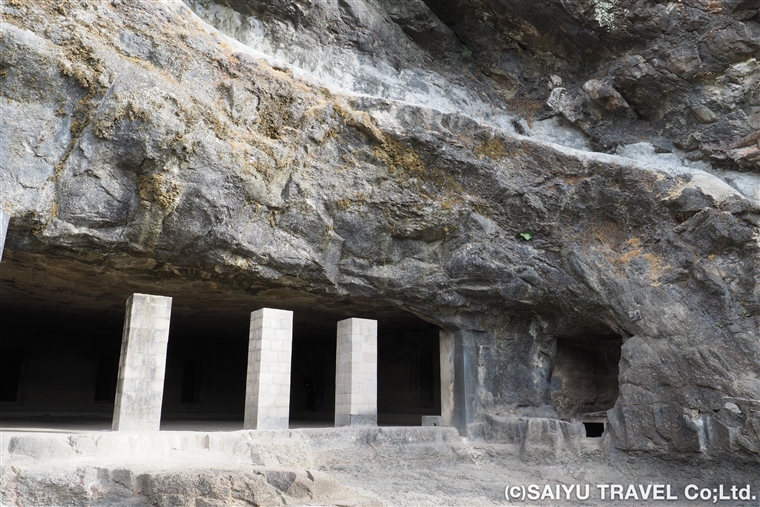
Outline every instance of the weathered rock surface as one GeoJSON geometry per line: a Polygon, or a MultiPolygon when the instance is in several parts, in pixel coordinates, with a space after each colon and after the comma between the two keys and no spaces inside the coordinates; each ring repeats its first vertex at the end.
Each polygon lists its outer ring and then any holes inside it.
{"type": "MultiPolygon", "coordinates": [[[[295,308],[334,308],[343,302],[378,311],[409,311],[446,329],[463,331],[476,356],[475,423],[492,407],[550,407],[558,337],[573,343],[614,333],[622,338],[618,399],[611,413],[611,447],[669,458],[688,456],[703,460],[757,461],[760,456],[760,235],[760,196],[754,121],[758,109],[757,4],[752,2],[683,2],[679,3],[539,2],[527,18],[518,13],[521,2],[442,1],[395,6],[385,2],[232,2],[219,17],[240,40],[253,33],[254,50],[216,33],[180,2],[30,2],[11,0],[3,3],[0,37],[0,157],[3,207],[12,214],[3,261],[2,293],[16,304],[57,304],[63,290],[71,307],[96,310],[122,306],[108,286],[117,283],[150,291],[223,292],[217,315],[250,307],[250,301],[277,301],[295,308]],[[500,106],[525,96],[523,110],[538,111],[549,94],[547,68],[568,91],[555,97],[556,110],[586,133],[591,145],[625,154],[628,158],[577,150],[521,135],[544,131],[547,137],[579,147],[579,131],[555,119],[527,123],[500,106]],[[746,172],[724,172],[680,158],[679,149],[698,160],[704,153],[746,172]],[[595,73],[605,77],[594,101],[579,89],[595,73]]],[[[193,2],[202,15],[215,5],[193,2]]]]}
{"type": "Polygon", "coordinates": [[[296,431],[198,433],[192,432],[129,432],[57,434],[17,433],[3,439],[0,502],[4,505],[60,506],[65,505],[185,506],[192,507],[225,506],[327,505],[376,506],[383,504],[376,498],[368,497],[345,487],[319,468],[324,466],[321,454],[366,453],[371,445],[387,453],[400,446],[406,447],[404,453],[426,455],[432,452],[452,456],[452,442],[458,440],[456,430],[449,428],[426,429],[416,428],[387,430],[371,428],[367,429],[327,429],[296,431]]]}
{"type": "MultiPolygon", "coordinates": [[[[693,505],[681,494],[686,484],[732,484],[752,475],[755,464],[724,463],[696,472],[685,462],[665,463],[643,458],[603,462],[599,439],[583,439],[564,422],[534,417],[513,426],[501,417],[490,418],[494,428],[531,428],[511,444],[505,434],[477,442],[460,438],[454,428],[330,428],[260,432],[188,432],[132,433],[102,432],[63,434],[17,432],[3,441],[0,499],[3,505],[61,506],[65,505],[134,506],[311,505],[359,506],[393,505],[446,506],[504,505],[504,487],[536,484],[553,488],[569,484],[589,485],[592,493],[583,505],[630,505],[630,501],[618,502],[602,500],[594,484],[654,483],[669,484],[681,500],[666,505],[693,505]],[[258,451],[266,450],[268,463],[262,463],[258,451]]],[[[533,505],[557,505],[556,499],[545,498],[533,505]]],[[[735,505],[754,505],[750,501],[735,505]]]]}
{"type": "Polygon", "coordinates": [[[575,96],[582,115],[567,118],[587,133],[593,148],[613,152],[620,146],[646,140],[668,153],[684,150],[691,161],[707,156],[714,161],[745,170],[758,171],[757,160],[740,155],[728,159],[715,145],[733,146],[758,129],[758,55],[760,51],[760,5],[755,1],[728,0],[712,2],[696,0],[674,2],[587,0],[495,1],[473,0],[430,0],[428,4],[436,15],[453,30],[472,55],[473,67],[489,78],[488,82],[504,96],[503,75],[510,75],[509,98],[517,92],[522,107],[527,102],[535,106],[546,100],[550,89],[562,86],[575,96]],[[632,109],[626,109],[635,120],[621,121],[619,112],[595,109],[593,95],[580,93],[588,79],[598,80],[616,91],[632,109]]]}
{"type": "Polygon", "coordinates": [[[336,505],[379,506],[379,502],[348,491],[319,472],[257,469],[247,471],[218,469],[212,467],[159,471],[136,471],[134,466],[128,469],[84,465],[71,469],[56,469],[49,466],[30,470],[13,470],[9,467],[5,470],[3,479],[13,488],[12,494],[4,495],[4,505],[34,505],[38,506],[85,505],[145,507],[152,506],[202,507],[304,505],[313,502],[336,505]],[[44,482],[47,487],[39,487],[44,482]]]}

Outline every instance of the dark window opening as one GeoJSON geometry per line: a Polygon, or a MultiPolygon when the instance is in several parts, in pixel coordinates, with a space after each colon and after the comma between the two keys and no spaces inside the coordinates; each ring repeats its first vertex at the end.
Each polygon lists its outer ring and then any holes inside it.
{"type": "Polygon", "coordinates": [[[390,425],[421,425],[422,416],[440,415],[440,373],[439,328],[420,321],[405,328],[381,327],[378,334],[378,385],[377,390],[378,412],[378,423],[390,425]]]}
{"type": "Polygon", "coordinates": [[[184,364],[182,379],[181,396],[180,400],[182,404],[197,404],[199,401],[199,390],[200,362],[196,359],[185,359],[184,364]]]}
{"type": "Polygon", "coordinates": [[[2,347],[0,357],[0,402],[9,403],[14,403],[18,402],[22,376],[24,360],[24,349],[15,347],[2,347]]]}
{"type": "Polygon", "coordinates": [[[297,312],[294,315],[291,366],[290,405],[290,423],[320,426],[332,426],[334,422],[336,350],[336,320],[326,318],[319,322],[305,322],[297,312]]]}
{"type": "Polygon", "coordinates": [[[557,351],[550,381],[551,396],[556,410],[561,418],[567,420],[586,420],[601,417],[605,411],[613,407],[619,395],[619,363],[621,355],[622,337],[614,333],[602,334],[597,332],[557,339],[557,351]]]}
{"type": "Polygon", "coordinates": [[[585,428],[586,433],[586,437],[595,438],[601,437],[604,431],[605,427],[604,423],[595,423],[587,422],[583,423],[585,428]]]}
{"type": "Polygon", "coordinates": [[[101,355],[98,360],[95,383],[94,400],[95,403],[104,403],[113,404],[115,399],[117,376],[117,358],[112,355],[101,355]]]}

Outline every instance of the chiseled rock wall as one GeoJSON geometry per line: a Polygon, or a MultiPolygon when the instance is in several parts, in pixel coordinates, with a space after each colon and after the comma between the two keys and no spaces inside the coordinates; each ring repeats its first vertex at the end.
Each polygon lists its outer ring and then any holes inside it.
{"type": "MultiPolygon", "coordinates": [[[[345,48],[385,46],[379,57],[425,77],[437,72],[443,84],[430,91],[403,72],[392,76],[392,85],[418,87],[411,99],[341,86],[314,71],[304,72],[214,32],[180,2],[118,1],[33,2],[10,0],[0,6],[0,154],[3,206],[12,215],[3,262],[23,254],[72,259],[97,268],[124,269],[124,276],[164,277],[151,269],[159,262],[215,279],[220,286],[279,287],[310,297],[353,296],[402,307],[449,330],[462,330],[468,337],[476,358],[474,412],[481,415],[494,406],[551,407],[550,379],[558,338],[613,332],[623,337],[619,397],[611,417],[611,439],[616,448],[668,456],[682,453],[756,460],[760,454],[759,235],[760,207],[751,173],[744,188],[689,165],[636,160],[560,146],[516,133],[529,133],[506,110],[485,116],[480,107],[491,99],[483,82],[447,74],[427,38],[409,31],[409,19],[423,19],[367,6],[386,27],[340,25],[345,48]],[[450,81],[456,94],[446,108],[433,105],[450,81]],[[143,261],[121,268],[107,263],[115,256],[143,261]],[[628,313],[638,310],[643,318],[632,321],[628,313]]],[[[581,135],[569,126],[554,125],[554,139],[581,135]]],[[[274,8],[259,18],[293,25],[274,8]]],[[[356,68],[371,60],[364,51],[356,68]]],[[[354,18],[363,3],[352,1],[354,18]]]]}

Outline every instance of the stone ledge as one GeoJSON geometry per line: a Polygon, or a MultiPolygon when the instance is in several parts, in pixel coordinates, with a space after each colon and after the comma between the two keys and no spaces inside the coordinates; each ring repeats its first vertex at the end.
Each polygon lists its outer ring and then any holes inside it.
{"type": "Polygon", "coordinates": [[[179,461],[199,458],[222,462],[253,463],[260,447],[265,446],[272,451],[293,448],[320,450],[338,449],[367,445],[399,445],[459,442],[459,436],[456,428],[442,427],[385,427],[358,426],[341,428],[312,428],[269,430],[246,430],[226,432],[165,431],[155,432],[126,431],[114,432],[48,433],[3,432],[1,457],[4,464],[17,459],[30,459],[42,461],[59,460],[105,459],[116,463],[121,461],[133,463],[158,459],[166,459],[179,461]]]}

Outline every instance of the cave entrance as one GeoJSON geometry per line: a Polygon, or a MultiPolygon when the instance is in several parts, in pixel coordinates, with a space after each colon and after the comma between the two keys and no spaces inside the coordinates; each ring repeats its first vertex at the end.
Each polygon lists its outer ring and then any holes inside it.
{"type": "MultiPolygon", "coordinates": [[[[409,314],[397,319],[378,319],[378,347],[377,380],[378,425],[420,425],[422,415],[440,415],[440,384],[438,338],[439,328],[409,314]]],[[[294,312],[292,361],[291,365],[290,420],[291,427],[333,427],[335,419],[336,342],[336,320],[324,320],[320,322],[300,317],[298,312],[294,312]]]]}
{"type": "Polygon", "coordinates": [[[76,311],[65,312],[44,310],[35,312],[28,308],[7,306],[8,299],[3,297],[0,309],[0,328],[2,332],[2,352],[0,381],[3,426],[21,426],[44,428],[85,427],[89,429],[109,429],[113,408],[122,323],[121,319],[99,314],[86,315],[76,311]]]}
{"type": "MultiPolygon", "coordinates": [[[[32,419],[35,425],[60,428],[86,425],[90,429],[110,429],[113,412],[124,316],[117,314],[93,318],[80,311],[38,313],[25,308],[5,308],[0,321],[3,331],[1,383],[3,419],[32,419]]],[[[248,357],[249,313],[234,319],[196,319],[181,311],[171,319],[167,352],[161,420],[162,429],[242,430],[248,357]]],[[[438,328],[410,315],[400,320],[384,319],[378,322],[378,423],[382,425],[420,425],[422,415],[440,415],[440,383],[438,341],[438,328]]],[[[333,427],[335,416],[336,317],[329,315],[317,319],[312,315],[300,318],[295,310],[291,370],[290,415],[291,427],[333,427]]]]}
{"type": "Polygon", "coordinates": [[[622,337],[614,332],[604,333],[591,333],[557,339],[557,352],[551,379],[551,396],[554,405],[561,419],[583,422],[587,437],[600,437],[607,425],[606,411],[613,408],[619,394],[619,364],[621,355],[622,337]]]}
{"type": "Polygon", "coordinates": [[[298,312],[293,313],[293,339],[291,364],[290,409],[289,414],[291,427],[334,427],[335,407],[336,342],[336,322],[329,319],[315,322],[305,318],[298,312]]]}
{"type": "MultiPolygon", "coordinates": [[[[83,427],[102,430],[111,429],[123,322],[123,315],[93,317],[80,311],[39,313],[25,308],[10,308],[4,305],[0,321],[3,331],[1,386],[3,420],[17,420],[12,426],[33,426],[54,428],[83,427]]],[[[241,430],[244,412],[249,328],[249,315],[243,314],[241,318],[220,320],[193,319],[183,312],[171,319],[167,352],[161,420],[161,429],[241,430]]],[[[378,323],[378,423],[382,425],[420,425],[422,415],[440,415],[440,389],[438,328],[410,315],[402,320],[384,319],[378,323]]],[[[290,427],[332,427],[334,423],[337,319],[333,316],[299,318],[295,310],[291,370],[290,427]]]]}
{"type": "Polygon", "coordinates": [[[161,419],[161,429],[179,430],[186,429],[219,430],[241,430],[244,410],[247,365],[249,316],[244,313],[222,319],[208,314],[200,316],[199,308],[192,308],[179,298],[174,302],[168,342],[161,419]]]}
{"type": "Polygon", "coordinates": [[[378,425],[421,425],[422,415],[441,415],[439,328],[426,323],[420,320],[404,327],[380,326],[378,340],[378,425]]]}
{"type": "MultiPolygon", "coordinates": [[[[124,312],[91,312],[80,309],[42,311],[24,307],[12,307],[5,304],[0,307],[0,327],[3,331],[2,372],[0,376],[3,426],[14,428],[110,430],[113,416],[124,312]]],[[[244,316],[225,325],[173,318],[170,329],[166,365],[162,409],[162,429],[186,429],[197,426],[203,429],[241,429],[244,409],[248,333],[247,320],[244,316]]]]}
{"type": "MultiPolygon", "coordinates": [[[[58,425],[59,418],[87,419],[88,429],[110,429],[123,323],[123,302],[116,311],[72,308],[59,304],[56,310],[9,305],[13,298],[1,297],[0,325],[3,331],[0,388],[3,425],[9,419],[26,419],[58,425]]],[[[241,430],[244,410],[250,311],[238,311],[217,315],[179,297],[175,299],[168,346],[162,410],[162,429],[241,430]]],[[[406,312],[380,316],[378,320],[378,423],[382,425],[419,425],[423,415],[441,415],[439,329],[406,312]]],[[[619,394],[618,378],[622,339],[619,334],[599,332],[558,338],[550,385],[553,404],[562,419],[584,422],[588,437],[600,436],[607,423],[606,411],[613,407],[619,394]]],[[[336,323],[346,315],[357,315],[348,304],[343,315],[294,309],[294,325],[290,403],[291,427],[314,426],[330,427],[334,425],[336,323]]],[[[376,316],[364,309],[359,315],[363,318],[376,316]]],[[[257,307],[255,300],[246,307],[257,307]]]]}
{"type": "Polygon", "coordinates": [[[0,327],[2,331],[1,426],[5,428],[30,428],[110,430],[112,421],[126,300],[134,293],[163,295],[173,297],[166,361],[161,416],[161,430],[239,430],[243,425],[251,311],[263,307],[292,309],[294,318],[290,412],[292,426],[334,426],[337,321],[352,317],[375,319],[378,323],[378,424],[420,425],[422,415],[440,415],[440,386],[438,328],[401,309],[373,301],[315,297],[283,290],[251,292],[211,281],[187,279],[169,274],[158,280],[141,278],[132,271],[105,267],[96,268],[80,262],[6,250],[0,271],[0,327]]]}

